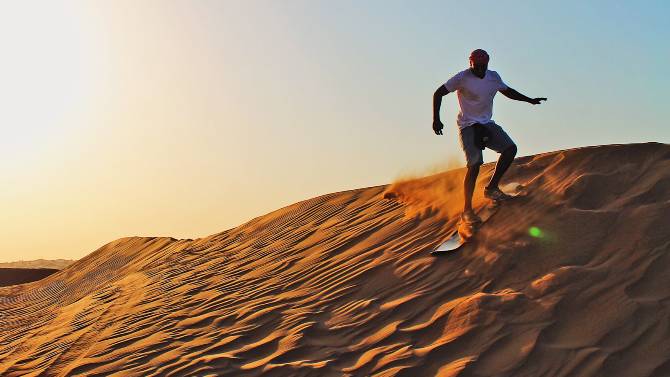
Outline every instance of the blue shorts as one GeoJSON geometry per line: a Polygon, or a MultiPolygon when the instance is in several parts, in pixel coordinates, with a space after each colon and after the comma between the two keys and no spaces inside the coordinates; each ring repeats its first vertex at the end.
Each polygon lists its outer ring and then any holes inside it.
{"type": "MultiPolygon", "coordinates": [[[[466,157],[467,166],[469,167],[483,164],[483,151],[476,145],[474,127],[469,126],[459,130],[460,138],[460,143],[466,157]]],[[[515,144],[503,129],[493,121],[482,125],[488,129],[489,138],[486,144],[486,147],[500,153],[504,151],[515,144]]]]}

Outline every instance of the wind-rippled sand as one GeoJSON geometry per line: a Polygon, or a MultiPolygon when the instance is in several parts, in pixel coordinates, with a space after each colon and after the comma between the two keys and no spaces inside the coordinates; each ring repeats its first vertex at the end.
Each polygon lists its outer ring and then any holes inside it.
{"type": "MultiPolygon", "coordinates": [[[[369,376],[670,376],[670,146],[661,143],[590,147],[519,158],[505,178],[528,186],[531,195],[506,204],[482,229],[475,241],[456,254],[433,258],[428,253],[454,229],[461,202],[462,169],[410,181],[325,195],[298,203],[257,218],[234,229],[195,240],[131,237],[113,241],[51,276],[37,282],[0,288],[0,376],[369,376]]],[[[474,204],[482,206],[481,189],[494,166],[484,165],[474,204]]]]}

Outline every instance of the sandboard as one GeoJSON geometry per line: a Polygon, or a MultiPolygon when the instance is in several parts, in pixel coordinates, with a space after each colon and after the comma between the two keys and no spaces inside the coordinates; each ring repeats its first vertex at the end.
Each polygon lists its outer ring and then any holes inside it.
{"type": "MultiPolygon", "coordinates": [[[[458,228],[451,233],[444,242],[441,243],[438,247],[431,251],[431,255],[439,255],[457,251],[464,245],[474,237],[479,228],[495,214],[504,202],[490,201],[477,212],[482,221],[476,224],[468,224],[460,221],[458,228]]],[[[502,191],[515,198],[527,195],[526,187],[518,183],[510,183],[501,188],[502,191]]]]}

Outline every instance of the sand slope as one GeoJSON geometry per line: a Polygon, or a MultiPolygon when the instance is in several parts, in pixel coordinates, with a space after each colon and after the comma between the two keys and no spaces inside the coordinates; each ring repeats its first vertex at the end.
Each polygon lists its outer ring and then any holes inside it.
{"type": "MultiPolygon", "coordinates": [[[[61,271],[37,282],[0,289],[0,376],[126,375],[137,376],[343,376],[670,376],[670,146],[661,144],[603,146],[562,151],[517,159],[507,179],[526,183],[533,194],[503,207],[481,232],[477,241],[456,254],[435,258],[427,253],[455,227],[455,214],[460,206],[462,169],[412,181],[325,195],[291,205],[224,232],[196,240],[130,237],[113,241],[61,271]],[[527,230],[534,226],[542,237],[532,237],[527,230]]],[[[480,184],[491,174],[492,165],[485,165],[480,184]]],[[[475,204],[483,203],[479,190],[475,204]]]]}

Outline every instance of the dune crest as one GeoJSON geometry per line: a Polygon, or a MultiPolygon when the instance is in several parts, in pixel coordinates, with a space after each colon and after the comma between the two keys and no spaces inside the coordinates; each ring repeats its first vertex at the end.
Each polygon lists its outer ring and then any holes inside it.
{"type": "MultiPolygon", "coordinates": [[[[183,376],[259,375],[315,376],[670,376],[670,149],[666,144],[651,143],[581,148],[518,158],[505,179],[527,184],[531,195],[503,206],[478,235],[477,240],[458,253],[436,259],[427,253],[454,229],[461,200],[460,169],[391,185],[334,193],[306,200],[254,219],[238,227],[200,239],[130,237],[115,240],[41,281],[0,288],[0,376],[74,376],[78,375],[183,376]]],[[[481,189],[494,165],[483,166],[474,205],[482,206],[481,189]]]]}

